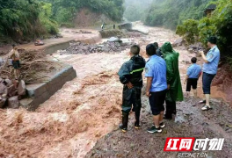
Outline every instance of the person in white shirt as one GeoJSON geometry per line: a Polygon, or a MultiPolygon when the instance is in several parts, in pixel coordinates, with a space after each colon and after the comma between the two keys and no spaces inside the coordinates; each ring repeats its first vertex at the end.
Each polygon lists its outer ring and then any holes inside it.
{"type": "Polygon", "coordinates": [[[14,75],[16,80],[18,80],[20,75],[20,66],[21,68],[20,61],[20,56],[18,50],[14,44],[12,46],[13,48],[10,52],[8,58],[9,59],[13,60],[12,61],[12,63],[14,70],[14,75]]]}

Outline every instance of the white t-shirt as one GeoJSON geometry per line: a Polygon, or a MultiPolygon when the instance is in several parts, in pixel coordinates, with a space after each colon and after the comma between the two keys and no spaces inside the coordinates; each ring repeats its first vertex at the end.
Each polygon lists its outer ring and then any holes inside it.
{"type": "Polygon", "coordinates": [[[20,56],[18,51],[13,49],[12,49],[9,54],[9,59],[15,60],[19,60],[20,56]]]}

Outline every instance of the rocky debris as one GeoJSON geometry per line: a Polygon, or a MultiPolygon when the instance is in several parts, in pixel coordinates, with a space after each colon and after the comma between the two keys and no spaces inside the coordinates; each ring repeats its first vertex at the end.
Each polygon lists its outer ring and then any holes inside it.
{"type": "Polygon", "coordinates": [[[9,79],[4,79],[0,78],[0,108],[6,107],[5,106],[10,108],[14,108],[14,109],[19,107],[19,98],[20,98],[26,94],[26,89],[25,82],[22,80],[18,82],[19,81],[15,81],[13,82],[9,79]]]}
{"type": "Polygon", "coordinates": [[[198,51],[201,51],[205,49],[202,43],[199,42],[188,46],[188,51],[191,53],[198,53],[198,51]]]}
{"type": "Polygon", "coordinates": [[[18,96],[12,96],[14,97],[10,97],[8,100],[8,107],[10,108],[17,109],[19,106],[19,101],[18,96]]]}
{"type": "Polygon", "coordinates": [[[1,82],[0,80],[0,108],[1,108],[5,105],[7,94],[7,86],[4,84],[2,79],[0,77],[1,82]]]}
{"type": "Polygon", "coordinates": [[[116,38],[114,37],[109,39],[111,40],[100,44],[88,44],[80,42],[70,43],[70,47],[65,50],[59,50],[58,52],[61,54],[69,53],[74,54],[81,54],[98,53],[103,53],[103,52],[107,53],[111,53],[120,52],[125,50],[129,48],[134,44],[136,43],[132,42],[128,42],[124,43],[118,38],[116,38]]]}
{"type": "Polygon", "coordinates": [[[0,108],[3,108],[6,102],[6,99],[5,98],[1,98],[0,101],[0,108]]]}
{"type": "Polygon", "coordinates": [[[118,37],[112,37],[107,41],[112,42],[117,42],[122,43],[122,40],[118,37]]]}
{"type": "Polygon", "coordinates": [[[2,66],[5,62],[3,58],[0,58],[0,66],[2,66]]]}
{"type": "Polygon", "coordinates": [[[174,41],[173,45],[172,43],[173,47],[175,47],[182,46],[184,42],[183,38],[179,38],[175,41],[174,41]]]}
{"type": "Polygon", "coordinates": [[[109,38],[113,36],[118,36],[123,37],[126,35],[120,30],[115,29],[113,30],[109,30],[99,31],[100,35],[101,33],[102,38],[109,38]]]}
{"type": "Polygon", "coordinates": [[[18,89],[18,95],[22,96],[26,94],[26,86],[24,81],[22,79],[20,82],[19,80],[18,89]]]}

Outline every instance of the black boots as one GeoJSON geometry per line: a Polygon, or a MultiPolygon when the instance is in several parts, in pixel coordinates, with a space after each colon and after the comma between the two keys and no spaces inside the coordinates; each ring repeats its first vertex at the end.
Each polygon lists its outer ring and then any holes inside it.
{"type": "Polygon", "coordinates": [[[125,133],[126,132],[127,132],[128,121],[129,113],[127,113],[123,112],[122,115],[122,124],[118,127],[122,130],[121,131],[125,133]]]}
{"type": "MultiPolygon", "coordinates": [[[[128,121],[129,113],[123,112],[122,115],[122,123],[119,127],[122,132],[127,132],[128,121]]],[[[139,129],[140,127],[140,123],[139,125],[140,119],[139,120],[140,116],[140,111],[136,111],[135,114],[135,118],[136,120],[134,125],[135,129],[139,129]]]]}
{"type": "Polygon", "coordinates": [[[135,129],[139,129],[140,127],[139,122],[140,124],[140,115],[141,107],[140,107],[136,109],[135,112],[135,120],[136,120],[134,125],[135,129]]]}

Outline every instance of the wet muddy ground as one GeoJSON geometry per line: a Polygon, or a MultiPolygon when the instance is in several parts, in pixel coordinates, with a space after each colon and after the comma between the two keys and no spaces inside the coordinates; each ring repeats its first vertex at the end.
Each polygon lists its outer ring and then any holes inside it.
{"type": "MultiPolygon", "coordinates": [[[[85,157],[92,158],[138,158],[175,158],[180,157],[178,152],[164,152],[164,145],[167,137],[194,137],[200,139],[211,138],[225,138],[224,145],[222,151],[196,151],[190,153],[201,153],[201,156],[197,157],[214,158],[230,158],[232,153],[231,149],[232,145],[232,140],[231,136],[232,132],[231,109],[229,106],[217,101],[213,102],[214,110],[206,112],[202,112],[201,109],[202,105],[195,105],[197,100],[187,100],[177,105],[177,115],[175,119],[170,121],[165,121],[166,126],[161,134],[150,134],[146,131],[152,124],[152,115],[149,111],[149,107],[147,98],[143,96],[143,108],[142,112],[141,129],[137,130],[133,128],[134,119],[133,118],[133,113],[130,117],[129,131],[127,133],[123,133],[119,130],[111,132],[99,140],[95,146],[85,157]]],[[[195,158],[198,156],[192,156],[195,158]]]]}
{"type": "MultiPolygon", "coordinates": [[[[153,135],[146,133],[146,128],[151,125],[151,116],[147,98],[143,95],[142,124],[141,130],[137,131],[132,128],[133,118],[132,114],[130,118],[130,128],[127,134],[123,134],[117,130],[121,115],[120,111],[122,86],[118,79],[117,72],[123,62],[129,59],[128,49],[119,53],[95,53],[87,55],[83,54],[63,54],[57,53],[52,56],[59,61],[72,65],[77,73],[77,78],[65,84],[59,91],[43,104],[35,112],[29,112],[23,109],[17,110],[8,109],[0,110],[0,157],[23,158],[71,158],[94,157],[124,157],[169,158],[176,157],[178,153],[168,153],[162,151],[166,137],[181,137],[188,136],[200,138],[225,138],[225,143],[223,151],[211,152],[207,152],[209,158],[219,158],[230,157],[232,124],[232,113],[230,107],[218,100],[213,101],[214,110],[207,112],[200,112],[201,105],[196,105],[197,100],[188,99],[184,102],[178,104],[178,114],[175,122],[170,120],[166,122],[167,126],[162,134],[153,135]]],[[[161,44],[167,41],[174,42],[177,37],[173,32],[160,28],[147,28],[150,33],[145,36],[134,37],[133,41],[141,45],[142,49],[141,54],[145,54],[145,45],[152,42],[157,41],[161,44]]],[[[189,54],[183,46],[176,49],[180,52],[180,62],[181,78],[184,79],[188,62],[194,54],[189,54]]],[[[199,92],[201,92],[201,85],[199,85],[199,92]]]]}

